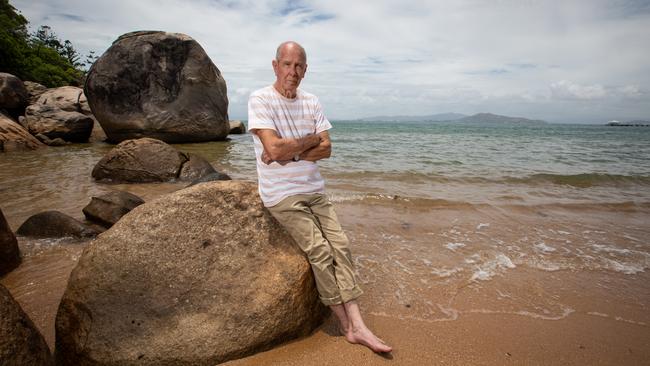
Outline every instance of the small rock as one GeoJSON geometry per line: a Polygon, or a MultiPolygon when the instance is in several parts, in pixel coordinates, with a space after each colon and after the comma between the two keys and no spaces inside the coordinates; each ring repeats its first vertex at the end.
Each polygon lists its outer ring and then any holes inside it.
{"type": "Polygon", "coordinates": [[[210,174],[216,173],[216,171],[209,162],[202,157],[198,155],[194,154],[188,154],[188,160],[184,163],[182,167],[178,178],[181,180],[190,181],[196,180],[206,176],[210,174]]]}
{"type": "Polygon", "coordinates": [[[230,127],[229,135],[230,134],[245,134],[246,132],[246,127],[243,123],[242,121],[236,120],[231,120],[233,121],[229,121],[230,127]]]}
{"type": "Polygon", "coordinates": [[[85,238],[97,236],[98,232],[90,227],[71,217],[58,211],[46,211],[29,217],[18,229],[17,234],[25,236],[47,238],[54,238],[71,236],[79,238],[85,238]]]}
{"type": "Polygon", "coordinates": [[[209,174],[202,177],[191,182],[191,184],[187,187],[192,186],[201,183],[205,182],[216,181],[227,180],[231,180],[231,177],[224,173],[219,172],[215,172],[210,174],[209,174]]]}
{"type": "Polygon", "coordinates": [[[106,227],[110,227],[116,223],[120,218],[136,207],[144,203],[144,200],[137,196],[128,192],[120,191],[115,191],[96,197],[92,197],[91,201],[87,206],[83,208],[83,212],[88,220],[97,222],[106,227]]]}

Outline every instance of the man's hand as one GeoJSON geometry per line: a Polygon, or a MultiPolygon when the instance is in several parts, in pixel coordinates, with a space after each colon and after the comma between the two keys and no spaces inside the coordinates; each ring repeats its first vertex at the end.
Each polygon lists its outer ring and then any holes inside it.
{"type": "Polygon", "coordinates": [[[261,161],[267,165],[273,162],[273,161],[268,155],[265,149],[262,153],[261,157],[261,161]]]}
{"type": "Polygon", "coordinates": [[[327,131],[324,131],[318,134],[320,138],[320,143],[316,146],[307,150],[300,154],[300,159],[315,162],[319,160],[329,158],[331,154],[331,143],[329,135],[327,131]]]}
{"type": "MultiPolygon", "coordinates": [[[[274,162],[267,153],[265,149],[262,153],[261,158],[262,162],[268,165],[274,162]]],[[[286,160],[282,161],[274,161],[283,166],[292,161],[290,160],[286,160]]]]}

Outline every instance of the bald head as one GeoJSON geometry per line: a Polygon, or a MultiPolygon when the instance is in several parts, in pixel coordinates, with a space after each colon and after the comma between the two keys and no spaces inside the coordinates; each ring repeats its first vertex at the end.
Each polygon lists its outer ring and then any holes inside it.
{"type": "Polygon", "coordinates": [[[306,52],[302,46],[296,42],[292,41],[287,41],[282,43],[278,46],[278,47],[276,51],[276,60],[280,60],[285,52],[289,51],[295,48],[295,49],[300,50],[299,51],[302,55],[304,63],[307,61],[306,52]]]}

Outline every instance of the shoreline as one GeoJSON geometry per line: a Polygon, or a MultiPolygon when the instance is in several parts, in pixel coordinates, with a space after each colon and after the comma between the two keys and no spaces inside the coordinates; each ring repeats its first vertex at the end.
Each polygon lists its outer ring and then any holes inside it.
{"type": "MultiPolygon", "coordinates": [[[[241,360],[229,361],[227,365],[277,364],[282,365],[335,365],[343,363],[371,365],[389,362],[396,365],[435,364],[462,365],[466,364],[595,365],[637,365],[650,358],[650,316],[647,311],[650,301],[650,256],[647,252],[647,242],[639,239],[650,236],[645,224],[650,218],[650,208],[646,206],[596,206],[592,207],[556,206],[425,205],[399,200],[347,201],[334,203],[348,237],[365,295],[359,301],[368,324],[378,335],[395,347],[391,359],[378,356],[363,347],[348,344],[343,337],[336,337],[331,317],[313,334],[241,360]]],[[[54,318],[69,275],[86,243],[62,241],[56,244],[31,242],[22,266],[1,279],[41,331],[50,347],[54,347],[54,318]]],[[[26,244],[24,238],[18,238],[22,249],[26,244]]]]}

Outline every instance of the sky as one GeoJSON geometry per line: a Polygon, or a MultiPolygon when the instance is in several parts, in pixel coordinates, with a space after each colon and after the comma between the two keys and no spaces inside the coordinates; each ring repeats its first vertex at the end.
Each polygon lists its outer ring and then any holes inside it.
{"type": "Polygon", "coordinates": [[[138,30],[158,30],[189,35],[199,43],[222,73],[228,88],[230,119],[246,119],[247,96],[254,90],[272,84],[275,80],[271,65],[277,46],[288,39],[301,43],[307,51],[308,71],[300,87],[318,96],[329,119],[336,120],[391,115],[425,115],[454,112],[469,115],[484,112],[562,123],[605,123],[610,120],[628,121],[638,119],[650,120],[650,0],[557,0],[466,0],[432,1],[384,0],[362,1],[338,0],[291,1],[283,0],[9,0],[29,21],[32,32],[42,25],[49,25],[61,40],[69,39],[82,55],[92,50],[101,56],[121,34],[138,30]]]}

